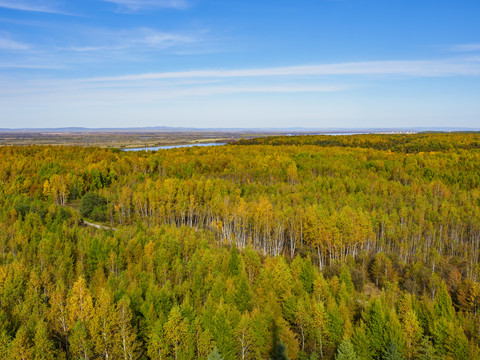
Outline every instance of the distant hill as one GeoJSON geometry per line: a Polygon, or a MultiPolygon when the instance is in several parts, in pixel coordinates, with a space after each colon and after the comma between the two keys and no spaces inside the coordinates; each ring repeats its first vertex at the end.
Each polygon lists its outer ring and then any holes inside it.
{"type": "Polygon", "coordinates": [[[353,133],[405,133],[412,132],[416,133],[421,132],[479,132],[480,128],[448,127],[422,127],[400,128],[308,128],[302,127],[280,128],[205,128],[157,126],[155,127],[137,127],[115,128],[97,128],[75,127],[49,128],[0,128],[0,132],[51,132],[72,133],[76,132],[80,133],[85,132],[257,132],[307,134],[316,133],[332,134],[353,133]]]}

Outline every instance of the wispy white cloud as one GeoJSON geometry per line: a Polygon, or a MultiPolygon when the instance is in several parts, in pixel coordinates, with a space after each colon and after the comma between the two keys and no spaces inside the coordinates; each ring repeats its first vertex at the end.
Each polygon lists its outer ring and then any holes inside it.
{"type": "Polygon", "coordinates": [[[137,74],[108,77],[91,78],[84,80],[92,82],[149,80],[162,79],[193,78],[235,78],[287,76],[315,76],[338,75],[395,75],[421,77],[469,76],[480,76],[480,58],[466,58],[462,59],[430,60],[426,61],[381,61],[359,62],[339,63],[316,65],[305,65],[282,67],[224,70],[199,70],[137,74]]]}
{"type": "Polygon", "coordinates": [[[454,59],[446,59],[422,61],[380,61],[339,63],[314,65],[226,70],[199,70],[140,74],[111,77],[58,79],[46,78],[24,78],[23,80],[13,77],[3,79],[4,86],[0,83],[0,97],[6,105],[8,99],[43,104],[57,102],[76,104],[90,104],[102,106],[120,104],[155,104],[159,101],[192,98],[204,98],[233,94],[259,94],[330,93],[339,92],[372,86],[372,79],[379,79],[381,83],[391,81],[392,77],[436,77],[459,76],[480,76],[480,57],[473,56],[454,59]]]}
{"type": "Polygon", "coordinates": [[[51,64],[26,63],[22,62],[23,63],[15,62],[0,62],[0,69],[34,69],[45,70],[60,69],[64,69],[64,66],[61,65],[51,64]]]}
{"type": "Polygon", "coordinates": [[[101,29],[91,29],[85,32],[85,45],[78,45],[60,49],[82,53],[94,53],[131,50],[142,51],[153,51],[169,49],[177,49],[185,45],[197,44],[203,41],[201,37],[202,32],[198,32],[194,35],[182,33],[166,32],[148,28],[135,29],[112,31],[101,29]]]}
{"type": "Polygon", "coordinates": [[[470,43],[468,44],[459,44],[451,46],[450,49],[451,51],[462,52],[473,52],[480,51],[480,43],[470,43]]]}
{"type": "Polygon", "coordinates": [[[102,0],[104,1],[116,4],[120,10],[133,11],[133,12],[143,10],[151,10],[165,8],[177,9],[182,10],[188,8],[189,5],[187,1],[183,0],[102,0]]]}
{"type": "Polygon", "coordinates": [[[208,31],[202,29],[195,31],[182,32],[166,31],[148,28],[119,29],[115,30],[97,27],[76,26],[72,25],[70,31],[75,33],[74,41],[69,33],[62,37],[62,28],[55,29],[60,34],[47,43],[40,41],[26,41],[0,29],[0,51],[4,55],[0,60],[0,68],[56,68],[60,65],[64,68],[74,69],[81,64],[90,66],[110,64],[113,62],[144,63],[152,62],[161,54],[171,54],[179,52],[196,51],[201,52],[203,48],[208,48],[210,41],[208,37],[208,31]],[[25,58],[26,54],[31,55],[30,58],[25,58]],[[37,66],[38,62],[46,66],[37,66]],[[48,66],[50,62],[56,66],[48,66]]]}
{"type": "Polygon", "coordinates": [[[323,85],[311,86],[289,85],[265,86],[203,86],[179,91],[167,92],[163,93],[163,97],[203,96],[219,95],[241,93],[312,93],[335,92],[346,90],[350,88],[349,86],[323,85]]]}
{"type": "Polygon", "coordinates": [[[24,0],[0,0],[0,8],[5,8],[13,10],[25,11],[34,12],[51,13],[56,14],[69,15],[68,13],[64,12],[59,9],[53,4],[51,2],[35,0],[26,1],[24,0]]]}
{"type": "Polygon", "coordinates": [[[191,43],[197,40],[193,37],[177,33],[159,32],[153,30],[147,29],[144,32],[144,36],[140,39],[139,43],[149,46],[154,47],[159,47],[169,46],[181,43],[191,43]]]}
{"type": "Polygon", "coordinates": [[[16,41],[6,37],[0,37],[0,50],[15,51],[23,51],[28,50],[31,48],[28,44],[16,41]]]}
{"type": "Polygon", "coordinates": [[[12,96],[16,98],[25,96],[37,101],[45,101],[62,98],[74,101],[82,99],[102,103],[112,102],[113,103],[124,102],[149,103],[153,101],[167,99],[175,99],[234,94],[267,93],[289,94],[298,93],[329,93],[343,91],[352,88],[348,86],[330,85],[314,85],[310,86],[298,85],[281,85],[273,86],[269,85],[247,86],[238,85],[198,86],[175,87],[161,86],[133,87],[118,87],[114,88],[102,87],[82,87],[75,84],[44,82],[39,84],[31,83],[25,86],[5,88],[0,94],[4,99],[12,96]]]}
{"type": "Polygon", "coordinates": [[[273,84],[267,81],[245,84],[233,82],[214,83],[194,81],[189,83],[183,80],[161,81],[143,81],[124,84],[88,83],[64,79],[16,79],[0,78],[0,106],[9,106],[13,103],[26,103],[32,106],[56,106],[60,103],[64,106],[76,106],[80,104],[102,108],[110,106],[113,108],[127,104],[138,106],[156,106],[160,103],[170,103],[178,101],[188,101],[227,96],[238,94],[244,95],[253,94],[296,94],[305,93],[316,94],[335,93],[351,89],[350,85],[324,84],[319,82],[310,84],[293,83],[273,84]]]}

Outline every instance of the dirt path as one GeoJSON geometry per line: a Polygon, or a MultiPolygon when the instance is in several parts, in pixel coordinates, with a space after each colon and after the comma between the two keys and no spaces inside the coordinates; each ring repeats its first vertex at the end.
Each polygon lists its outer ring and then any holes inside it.
{"type": "Polygon", "coordinates": [[[84,221],[83,220],[83,224],[89,226],[99,229],[109,230],[113,230],[116,231],[117,229],[115,228],[101,225],[88,222],[84,221]]]}

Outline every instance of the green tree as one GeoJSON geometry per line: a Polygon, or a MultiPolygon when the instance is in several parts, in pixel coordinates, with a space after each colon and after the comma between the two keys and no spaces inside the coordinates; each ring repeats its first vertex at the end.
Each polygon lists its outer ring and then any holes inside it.
{"type": "Polygon", "coordinates": [[[455,311],[452,305],[452,301],[448,291],[447,285],[442,281],[440,288],[437,293],[434,303],[434,309],[436,317],[444,317],[449,320],[453,319],[455,311]]]}
{"type": "Polygon", "coordinates": [[[335,360],[359,360],[356,353],[353,345],[349,339],[347,338],[342,341],[339,346],[337,350],[337,353],[335,357],[335,360]]]}
{"type": "Polygon", "coordinates": [[[406,314],[403,320],[402,326],[404,343],[404,354],[407,360],[415,358],[417,353],[419,344],[423,334],[422,329],[415,313],[413,310],[409,310],[406,314]]]}
{"type": "Polygon", "coordinates": [[[230,253],[229,265],[230,273],[231,275],[236,276],[239,274],[240,270],[240,261],[238,251],[236,245],[232,245],[230,253]]]}
{"type": "Polygon", "coordinates": [[[251,348],[254,343],[254,340],[252,335],[251,326],[251,317],[248,313],[244,313],[241,317],[239,323],[236,328],[235,331],[237,342],[238,352],[240,355],[240,359],[245,360],[248,358],[251,351],[251,348]]]}
{"type": "Polygon", "coordinates": [[[169,348],[175,359],[179,358],[186,349],[187,341],[186,343],[187,331],[187,325],[180,312],[180,308],[178,306],[174,306],[171,311],[169,315],[168,319],[164,326],[165,338],[167,342],[169,348]]]}
{"type": "Polygon", "coordinates": [[[92,192],[88,192],[82,197],[80,207],[80,214],[84,217],[91,218],[96,221],[106,221],[107,203],[106,199],[102,196],[96,193],[92,192]]]}
{"type": "Polygon", "coordinates": [[[348,292],[348,294],[352,295],[354,288],[354,284],[353,284],[350,272],[347,266],[343,266],[339,278],[340,282],[345,284],[348,292]]]}
{"type": "Polygon", "coordinates": [[[74,358],[78,359],[87,360],[91,358],[93,352],[91,339],[88,332],[84,322],[80,320],[78,320],[72,329],[71,334],[69,338],[70,346],[70,351],[74,358]]]}
{"type": "Polygon", "coordinates": [[[289,359],[286,352],[286,348],[284,344],[283,344],[281,340],[277,341],[273,348],[271,356],[271,360],[287,360],[289,359]]]}
{"type": "Polygon", "coordinates": [[[167,342],[164,337],[163,324],[161,319],[157,319],[148,333],[147,348],[147,353],[151,360],[152,359],[161,360],[166,358],[168,355],[168,346],[167,342]]]}
{"type": "Polygon", "coordinates": [[[234,295],[234,299],[238,309],[243,313],[247,310],[251,310],[252,306],[251,302],[252,298],[250,291],[249,285],[246,276],[241,276],[239,283],[234,295]]]}
{"type": "Polygon", "coordinates": [[[54,344],[49,335],[47,325],[41,320],[37,322],[35,329],[33,352],[35,360],[52,360],[58,358],[55,350],[54,344]]]}
{"type": "Polygon", "coordinates": [[[314,305],[313,321],[315,338],[318,345],[318,350],[320,354],[321,358],[323,358],[325,349],[328,344],[329,335],[328,326],[328,316],[326,312],[325,307],[323,302],[319,302],[314,305]]]}
{"type": "Polygon", "coordinates": [[[8,335],[5,329],[0,329],[0,358],[5,359],[7,359],[9,355],[10,351],[11,338],[8,335]]]}
{"type": "Polygon", "coordinates": [[[386,322],[385,315],[383,310],[379,299],[374,299],[366,310],[364,319],[367,329],[367,333],[369,338],[369,342],[371,347],[372,354],[375,358],[380,359],[381,353],[385,346],[385,334],[386,322]]]}
{"type": "Polygon", "coordinates": [[[421,339],[421,341],[419,345],[418,354],[417,358],[420,360],[436,360],[441,358],[437,355],[437,352],[429,337],[426,336],[421,339]]]}
{"type": "Polygon", "coordinates": [[[218,349],[216,346],[209,355],[207,359],[208,360],[224,360],[224,359],[218,350],[218,349]]]}
{"type": "Polygon", "coordinates": [[[401,352],[398,348],[398,347],[395,342],[390,342],[383,351],[383,355],[382,359],[385,360],[404,360],[404,359],[401,352]]]}
{"type": "Polygon", "coordinates": [[[22,325],[17,332],[15,337],[12,342],[10,348],[10,359],[27,360],[32,359],[33,355],[33,348],[28,333],[27,329],[22,325]]]}
{"type": "Polygon", "coordinates": [[[273,360],[289,360],[289,358],[286,351],[286,347],[283,343],[279,336],[279,328],[275,322],[273,322],[273,346],[270,359],[273,360]]]}

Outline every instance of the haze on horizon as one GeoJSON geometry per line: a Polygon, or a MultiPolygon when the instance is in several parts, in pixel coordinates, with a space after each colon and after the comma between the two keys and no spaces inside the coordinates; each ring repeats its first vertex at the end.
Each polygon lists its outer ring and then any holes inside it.
{"type": "Polygon", "coordinates": [[[443,0],[388,2],[379,0],[233,1],[183,0],[86,0],[74,2],[63,0],[0,0],[0,128],[95,127],[128,127],[159,126],[213,128],[303,127],[307,128],[480,127],[480,28],[478,24],[479,2],[474,0],[447,1],[443,0]]]}

